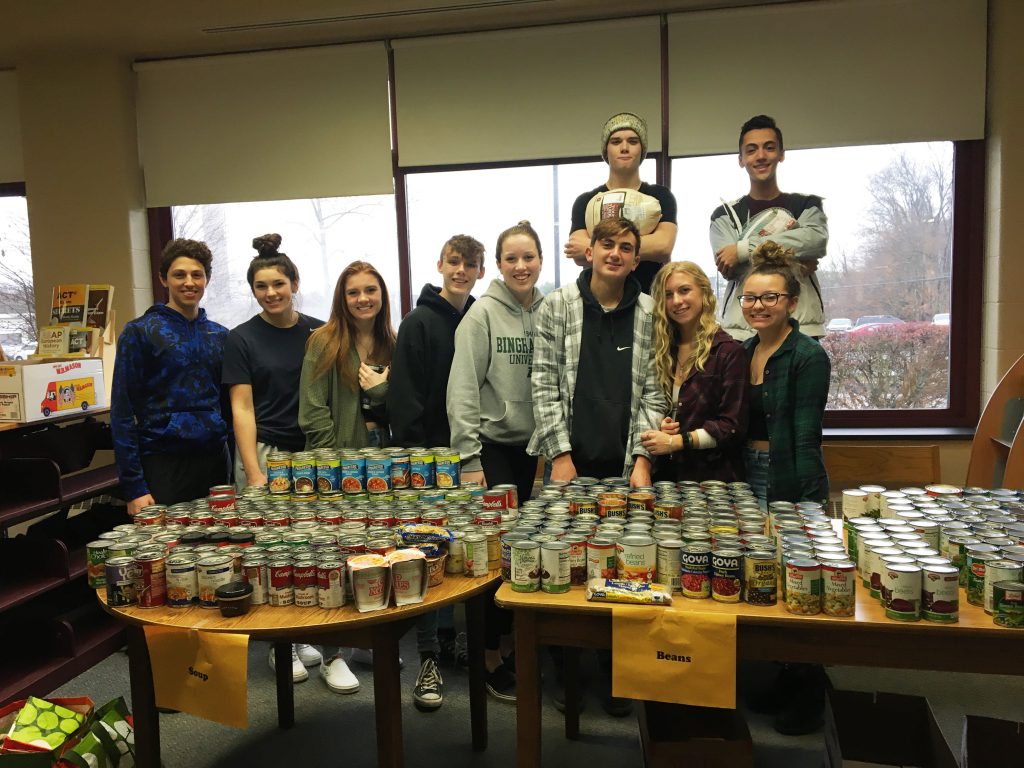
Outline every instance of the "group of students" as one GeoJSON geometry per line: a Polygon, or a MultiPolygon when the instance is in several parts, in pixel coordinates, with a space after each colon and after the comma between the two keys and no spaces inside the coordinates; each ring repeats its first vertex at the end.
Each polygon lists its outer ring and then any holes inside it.
{"type": "MultiPolygon", "coordinates": [[[[202,242],[177,239],[164,248],[158,271],[169,298],[126,325],[119,340],[110,412],[116,459],[130,515],[153,503],[169,504],[200,497],[231,477],[228,436],[235,435],[234,481],[238,487],[266,484],[266,456],[271,450],[450,445],[461,454],[463,479],[487,486],[513,482],[522,501],[531,497],[539,456],[545,457],[552,481],[568,481],[578,476],[628,476],[632,486],[650,486],[656,479],[747,479],[762,500],[823,500],[829,494],[821,451],[821,427],[830,373],[828,357],[797,319],[824,244],[820,199],[778,193],[774,169],[783,157],[781,133],[770,119],[759,115],[740,130],[740,163],[751,177],[751,193],[712,217],[712,242],[719,270],[731,280],[727,295],[743,318],[743,344],[720,326],[710,279],[694,262],[666,262],[676,235],[674,199],[666,188],[639,182],[639,167],[646,150],[646,128],[640,118],[625,112],[608,120],[602,134],[602,153],[610,167],[608,184],[579,197],[564,255],[586,265],[576,281],[542,296],[536,287],[543,261],[540,237],[525,220],[499,234],[494,253],[499,276],[476,301],[471,293],[485,271],[483,244],[459,234],[444,243],[437,264],[442,286],[426,285],[396,336],[391,321],[387,286],[376,268],[361,260],[347,265],[338,280],[327,322],[302,314],[295,307],[300,275],[275,234],[256,238],[247,278],[261,313],[230,331],[209,319],[199,305],[212,271],[212,254],[202,242]],[[587,225],[580,220],[595,194],[625,188],[654,198],[661,214],[643,235],[625,210],[587,225]]],[[[444,701],[438,663],[465,664],[451,610],[424,614],[416,624],[420,668],[413,694],[418,707],[435,710],[444,701]]],[[[511,614],[492,606],[486,621],[487,686],[492,695],[514,701],[515,678],[511,614]]],[[[292,677],[300,681],[316,663],[330,689],[346,694],[360,687],[343,654],[296,646],[292,677]]]]}

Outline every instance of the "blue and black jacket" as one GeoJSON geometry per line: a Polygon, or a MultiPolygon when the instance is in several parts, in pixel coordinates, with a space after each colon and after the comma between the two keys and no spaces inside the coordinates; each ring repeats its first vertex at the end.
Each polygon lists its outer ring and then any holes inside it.
{"type": "Polygon", "coordinates": [[[150,493],[142,471],[141,457],[156,454],[208,451],[226,443],[229,431],[223,408],[221,377],[223,351],[228,332],[226,328],[208,319],[202,308],[194,321],[163,304],[153,306],[140,317],[127,323],[119,338],[111,394],[111,424],[115,456],[122,488],[126,499],[131,500],[150,493]]]}

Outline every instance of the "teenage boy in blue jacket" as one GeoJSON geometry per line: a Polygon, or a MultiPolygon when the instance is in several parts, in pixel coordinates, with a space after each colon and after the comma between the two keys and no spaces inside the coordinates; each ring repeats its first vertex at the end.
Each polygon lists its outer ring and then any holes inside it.
{"type": "Polygon", "coordinates": [[[162,251],[159,269],[160,281],[169,291],[167,304],[155,304],[140,317],[127,323],[118,341],[111,396],[111,424],[114,450],[122,491],[132,517],[147,505],[176,503],[206,496],[211,486],[227,483],[229,475],[227,444],[228,426],[222,409],[221,364],[227,328],[209,320],[199,305],[211,274],[212,254],[204,242],[176,238],[162,251]]]}

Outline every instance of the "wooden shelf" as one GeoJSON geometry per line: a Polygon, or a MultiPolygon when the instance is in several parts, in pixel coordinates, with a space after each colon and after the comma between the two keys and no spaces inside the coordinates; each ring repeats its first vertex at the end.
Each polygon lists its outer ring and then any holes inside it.
{"type": "Polygon", "coordinates": [[[1021,427],[1022,408],[1024,404],[1024,355],[1010,367],[1002,378],[990,398],[981,416],[973,442],[965,485],[983,487],[1024,487],[1024,431],[1021,427]]]}
{"type": "Polygon", "coordinates": [[[993,437],[990,438],[997,450],[1001,450],[1004,454],[1008,452],[1012,446],[1012,441],[999,437],[993,437]]]}

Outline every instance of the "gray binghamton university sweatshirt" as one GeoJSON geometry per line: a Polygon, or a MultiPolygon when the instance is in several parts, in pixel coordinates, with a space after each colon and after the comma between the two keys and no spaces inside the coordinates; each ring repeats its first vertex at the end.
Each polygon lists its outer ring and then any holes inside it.
{"type": "Polygon", "coordinates": [[[534,287],[529,309],[524,308],[501,279],[495,279],[465,315],[456,332],[455,353],[447,388],[447,410],[451,433],[451,445],[461,454],[463,471],[480,471],[481,441],[525,447],[534,430],[530,374],[533,356],[534,316],[544,296],[534,287]]]}

